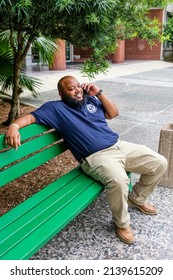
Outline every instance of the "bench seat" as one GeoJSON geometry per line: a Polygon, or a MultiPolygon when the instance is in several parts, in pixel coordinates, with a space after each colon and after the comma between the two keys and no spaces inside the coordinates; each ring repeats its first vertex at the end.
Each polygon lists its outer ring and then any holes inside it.
{"type": "MultiPolygon", "coordinates": [[[[78,166],[41,190],[2,216],[0,218],[0,260],[19,260],[28,259],[42,247],[54,236],[76,217],[82,211],[94,200],[99,196],[104,189],[103,185],[83,173],[82,169],[78,166]]],[[[0,148],[2,151],[0,154],[0,186],[3,187],[8,183],[32,170],[58,155],[62,154],[67,148],[55,132],[51,130],[47,127],[34,124],[20,130],[23,142],[22,146],[17,151],[7,148],[4,143],[4,135],[0,135],[0,148]]],[[[130,180],[129,189],[133,188],[130,180]]],[[[131,174],[128,173],[129,179],[131,174]]]]}
{"type": "Polygon", "coordinates": [[[97,197],[103,191],[103,186],[81,172],[80,168],[77,168],[73,170],[34,195],[1,217],[0,222],[0,236],[1,240],[0,245],[0,259],[4,260],[27,259],[31,257],[36,252],[72,220],[97,197]]]}

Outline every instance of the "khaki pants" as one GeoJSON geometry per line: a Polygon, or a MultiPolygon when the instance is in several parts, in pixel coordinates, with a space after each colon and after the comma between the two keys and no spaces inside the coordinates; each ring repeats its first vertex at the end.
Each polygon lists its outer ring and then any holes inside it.
{"type": "Polygon", "coordinates": [[[125,228],[129,226],[130,222],[130,217],[129,217],[127,200],[129,194],[130,199],[138,204],[144,204],[149,196],[152,194],[167,168],[167,160],[161,155],[142,145],[135,144],[119,140],[116,144],[108,148],[95,153],[87,157],[85,161],[81,165],[84,172],[100,182],[105,186],[107,199],[113,215],[113,219],[116,225],[121,228],[125,228]],[[129,179],[125,171],[141,174],[139,181],[134,185],[131,194],[128,193],[128,189],[129,179]]]}

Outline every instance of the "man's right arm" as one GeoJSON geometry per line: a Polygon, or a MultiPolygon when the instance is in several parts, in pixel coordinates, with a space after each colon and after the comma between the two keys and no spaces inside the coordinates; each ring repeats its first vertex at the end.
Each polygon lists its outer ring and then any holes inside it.
{"type": "Polygon", "coordinates": [[[15,120],[8,128],[5,136],[5,140],[6,144],[11,146],[15,148],[16,149],[18,149],[18,145],[19,146],[21,145],[20,140],[20,134],[18,130],[20,128],[22,128],[28,125],[32,124],[36,122],[35,118],[31,114],[27,114],[27,115],[21,117],[15,120]]]}

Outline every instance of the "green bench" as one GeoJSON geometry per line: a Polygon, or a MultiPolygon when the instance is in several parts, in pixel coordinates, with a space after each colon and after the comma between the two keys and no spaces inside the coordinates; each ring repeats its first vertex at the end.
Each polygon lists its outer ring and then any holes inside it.
{"type": "MultiPolygon", "coordinates": [[[[83,173],[79,165],[78,166],[41,190],[5,214],[0,217],[0,260],[10,260],[29,259],[35,253],[70,222],[96,198],[100,195],[104,188],[102,185],[83,173]]],[[[33,124],[20,130],[22,142],[22,144],[17,151],[12,148],[7,148],[4,142],[4,134],[0,135],[0,187],[1,187],[25,174],[58,155],[62,154],[67,148],[62,139],[58,138],[57,133],[45,126],[33,124]]],[[[129,188],[132,187],[130,181],[129,188]]],[[[128,175],[130,179],[130,173],[128,175]]]]}

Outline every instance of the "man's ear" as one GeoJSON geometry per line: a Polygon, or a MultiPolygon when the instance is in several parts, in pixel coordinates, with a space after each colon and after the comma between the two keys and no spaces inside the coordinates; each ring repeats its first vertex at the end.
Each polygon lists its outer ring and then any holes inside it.
{"type": "Polygon", "coordinates": [[[59,96],[62,97],[62,92],[59,91],[59,96]]]}

